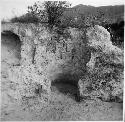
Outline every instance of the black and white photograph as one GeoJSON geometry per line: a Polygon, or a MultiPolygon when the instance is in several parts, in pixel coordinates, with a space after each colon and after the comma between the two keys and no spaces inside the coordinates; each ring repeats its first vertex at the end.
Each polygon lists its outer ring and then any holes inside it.
{"type": "Polygon", "coordinates": [[[0,92],[0,121],[119,121],[124,122],[124,99],[124,41],[124,0],[71,0],[67,1],[27,0],[0,0],[1,39],[0,47],[1,51],[1,63],[0,67],[1,71],[0,92]]]}

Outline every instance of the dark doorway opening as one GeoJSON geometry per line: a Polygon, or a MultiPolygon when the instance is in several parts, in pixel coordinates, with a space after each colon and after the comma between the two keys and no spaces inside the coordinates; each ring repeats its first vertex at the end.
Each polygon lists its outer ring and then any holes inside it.
{"type": "Polygon", "coordinates": [[[74,100],[75,101],[80,102],[78,86],[77,83],[78,85],[78,79],[76,78],[77,79],[73,78],[75,79],[72,78],[74,77],[69,74],[64,74],[66,75],[62,74],[64,75],[60,75],[57,79],[52,82],[51,87],[51,91],[53,92],[57,92],[57,94],[62,94],[69,97],[69,98],[74,100]]]}

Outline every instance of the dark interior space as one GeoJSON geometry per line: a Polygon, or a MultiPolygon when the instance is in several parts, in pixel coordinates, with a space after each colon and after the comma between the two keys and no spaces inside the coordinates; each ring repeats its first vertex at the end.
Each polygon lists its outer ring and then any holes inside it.
{"type": "Polygon", "coordinates": [[[79,94],[78,89],[78,85],[77,87],[78,82],[78,78],[76,76],[72,77],[74,76],[71,76],[71,74],[61,74],[63,75],[59,75],[59,77],[55,80],[52,82],[51,87],[52,92],[59,92],[65,95],[67,95],[72,99],[78,102],[79,102],[79,99],[78,92],[79,94]]]}
{"type": "Polygon", "coordinates": [[[21,42],[18,35],[15,34],[10,31],[3,31],[1,34],[1,57],[2,61],[4,61],[9,64],[18,65],[19,65],[21,57],[21,42]]]}

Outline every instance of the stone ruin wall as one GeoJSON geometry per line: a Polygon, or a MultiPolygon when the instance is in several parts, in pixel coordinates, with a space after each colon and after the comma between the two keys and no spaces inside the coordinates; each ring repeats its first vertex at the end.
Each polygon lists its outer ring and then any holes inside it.
{"type": "Polygon", "coordinates": [[[31,97],[36,95],[35,90],[39,88],[41,89],[40,94],[38,95],[42,96],[44,92],[46,97],[47,96],[51,94],[50,93],[51,82],[54,82],[56,80],[60,81],[61,79],[63,82],[67,82],[67,81],[76,85],[80,76],[85,72],[85,63],[88,56],[85,59],[85,53],[89,53],[85,50],[86,46],[82,39],[82,33],[80,32],[76,29],[68,29],[67,31],[71,37],[72,38],[68,38],[60,37],[59,40],[58,40],[53,37],[58,35],[52,32],[51,34],[45,27],[36,27],[31,31],[21,31],[20,34],[18,30],[18,35],[21,35],[20,38],[22,42],[21,51],[21,57],[20,66],[12,66],[9,70],[9,75],[11,80],[19,84],[17,89],[18,91],[16,95],[17,99],[21,99],[23,97],[31,97]]]}
{"type": "MultiPolygon", "coordinates": [[[[108,50],[103,50],[100,54],[100,50],[102,46],[99,46],[99,44],[103,45],[110,44],[111,48],[106,48],[113,50],[114,46],[112,46],[110,39],[110,35],[104,28],[92,28],[88,30],[87,40],[82,38],[84,37],[82,32],[81,32],[76,29],[68,28],[67,32],[70,36],[70,38],[68,38],[60,37],[57,41],[57,39],[53,37],[57,35],[56,34],[51,32],[51,33],[44,27],[38,26],[40,27],[32,26],[31,27],[32,29],[28,31],[22,32],[18,35],[21,35],[22,44],[21,49],[21,59],[20,66],[15,66],[10,68],[10,79],[15,82],[19,84],[17,90],[18,88],[18,91],[15,98],[19,99],[23,97],[31,97],[36,95],[35,91],[39,89],[41,89],[39,92],[39,96],[43,99],[45,98],[44,97],[48,99],[51,94],[50,88],[52,82],[62,80],[62,82],[67,82],[67,81],[76,85],[78,84],[79,89],[80,93],[80,97],[85,95],[86,84],[88,85],[92,84],[92,80],[88,74],[86,78],[86,72],[91,71],[90,74],[92,74],[91,72],[95,71],[95,69],[99,69],[100,68],[95,68],[96,61],[96,57],[100,56],[101,58],[101,54],[105,54],[108,50]],[[99,49],[94,52],[92,51],[97,47],[99,47],[99,49]],[[96,35],[94,35],[95,30],[97,30],[98,31],[96,35]],[[95,43],[90,43],[94,40],[96,40],[95,43]],[[98,34],[99,34],[100,34],[99,38],[96,38],[98,34]],[[103,43],[108,39],[108,43],[103,43]],[[92,33],[88,34],[91,30],[93,30],[92,33]],[[102,40],[102,42],[101,43],[97,40],[102,40]],[[100,31],[102,30],[104,29],[104,31],[100,31]],[[90,45],[93,44],[95,45],[90,45]],[[95,48],[90,48],[93,47],[95,48]]],[[[112,59],[112,61],[116,61],[117,59],[116,60],[112,59]]],[[[110,55],[109,53],[109,57],[111,57],[110,55]]],[[[116,56],[117,58],[120,56],[116,56]]],[[[116,49],[120,50],[119,48],[116,49]]],[[[106,47],[108,46],[103,46],[106,47]]]]}
{"type": "Polygon", "coordinates": [[[113,99],[117,101],[123,101],[123,97],[124,79],[124,51],[117,47],[112,44],[110,34],[106,29],[100,26],[96,25],[95,27],[89,28],[88,29],[86,34],[87,38],[88,47],[91,51],[91,57],[88,63],[86,64],[87,68],[87,75],[84,75],[82,79],[79,80],[78,85],[79,83],[80,96],[86,96],[87,88],[89,86],[91,86],[94,90],[95,94],[92,93],[92,97],[94,96],[99,97],[104,100],[106,101],[110,101],[113,99]]]}

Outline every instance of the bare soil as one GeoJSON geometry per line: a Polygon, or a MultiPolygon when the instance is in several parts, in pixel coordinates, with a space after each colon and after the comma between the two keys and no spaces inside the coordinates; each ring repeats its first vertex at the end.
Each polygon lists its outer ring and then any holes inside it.
{"type": "Polygon", "coordinates": [[[77,120],[78,121],[108,121],[118,121],[123,119],[123,103],[107,102],[102,101],[99,99],[87,99],[80,102],[76,102],[76,95],[77,89],[75,86],[68,84],[60,83],[56,83],[52,85],[52,92],[50,101],[46,104],[43,103],[39,97],[29,98],[22,103],[22,104],[18,102],[14,99],[12,94],[16,91],[15,90],[16,84],[9,80],[8,76],[8,72],[9,66],[20,64],[19,63],[20,57],[19,59],[20,47],[19,40],[15,39],[15,37],[11,36],[13,35],[9,36],[4,35],[3,37],[2,35],[1,50],[1,101],[1,120],[4,121],[20,121],[18,120],[25,121],[30,121],[32,120],[37,121],[41,120],[42,121],[50,121],[48,120],[55,121],[53,120],[73,121],[77,120]]]}

